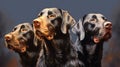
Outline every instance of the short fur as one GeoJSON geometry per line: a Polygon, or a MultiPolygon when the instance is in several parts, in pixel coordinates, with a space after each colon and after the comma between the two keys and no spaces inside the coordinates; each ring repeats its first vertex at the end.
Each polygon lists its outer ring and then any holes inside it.
{"type": "Polygon", "coordinates": [[[74,46],[78,52],[79,58],[81,60],[82,60],[86,67],[101,67],[101,63],[103,50],[103,43],[111,38],[111,30],[112,26],[111,22],[108,21],[102,14],[96,13],[92,13],[85,15],[83,18],[83,20],[79,20],[79,21],[72,29],[73,33],[74,33],[78,36],[76,41],[74,45],[74,46]]]}
{"type": "Polygon", "coordinates": [[[34,41],[33,38],[34,40],[34,35],[31,24],[27,23],[22,23],[14,27],[13,31],[5,35],[5,37],[6,47],[14,51],[19,54],[21,61],[22,67],[36,67],[36,63],[39,55],[39,48],[34,45],[34,41]]]}
{"type": "Polygon", "coordinates": [[[40,51],[39,59],[37,63],[37,67],[81,67],[83,66],[82,61],[81,63],[78,59],[78,56],[75,50],[72,45],[70,40],[69,29],[75,24],[75,20],[70,16],[68,12],[64,10],[56,8],[45,8],[47,9],[43,9],[39,14],[38,18],[34,19],[34,24],[33,24],[35,31],[34,31],[36,35],[36,38],[40,39],[42,38],[44,39],[43,50],[40,51]],[[40,35],[42,34],[43,36],[39,36],[40,33],[40,35]]]}

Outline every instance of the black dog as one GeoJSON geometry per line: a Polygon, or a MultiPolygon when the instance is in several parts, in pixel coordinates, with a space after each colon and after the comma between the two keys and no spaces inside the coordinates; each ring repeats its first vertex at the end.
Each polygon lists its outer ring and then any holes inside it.
{"type": "Polygon", "coordinates": [[[33,38],[34,40],[34,34],[31,24],[27,23],[24,23],[20,24],[14,27],[13,31],[5,35],[5,40],[7,48],[8,48],[18,53],[21,59],[21,63],[23,67],[36,67],[36,63],[39,56],[39,48],[35,46],[33,40],[34,42],[33,38]]]}
{"type": "Polygon", "coordinates": [[[79,55],[79,59],[83,61],[86,67],[101,67],[101,63],[103,50],[103,43],[111,38],[111,35],[112,23],[108,21],[107,20],[102,14],[96,13],[91,13],[89,14],[88,14],[84,16],[82,21],[80,20],[72,29],[73,33],[77,34],[78,37],[76,41],[74,47],[75,45],[76,50],[77,50],[79,55]]]}
{"type": "Polygon", "coordinates": [[[44,44],[40,45],[42,46],[42,48],[40,52],[38,61],[37,66],[38,67],[79,67],[83,66],[82,62],[79,61],[78,58],[77,52],[76,52],[71,43],[70,39],[69,30],[75,23],[75,21],[70,15],[67,11],[61,9],[55,8],[48,8],[44,9],[39,13],[38,18],[34,19],[33,24],[34,28],[34,32],[37,39],[41,40],[43,37],[44,41],[44,44]]]}

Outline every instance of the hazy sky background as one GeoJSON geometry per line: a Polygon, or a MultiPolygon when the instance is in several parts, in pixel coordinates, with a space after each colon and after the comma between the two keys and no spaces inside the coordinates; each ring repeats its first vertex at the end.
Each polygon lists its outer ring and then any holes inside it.
{"type": "MultiPolygon", "coordinates": [[[[43,9],[49,7],[55,7],[69,11],[69,12],[76,20],[77,21],[83,16],[88,13],[92,13],[94,12],[101,13],[107,17],[110,21],[112,21],[113,25],[115,23],[114,20],[115,20],[114,16],[118,11],[120,7],[119,2],[120,4],[120,1],[118,0],[0,0],[0,33],[2,29],[2,33],[4,30],[5,29],[7,33],[16,25],[19,23],[24,22],[32,22],[33,19],[36,18],[38,13],[43,9]],[[4,22],[2,18],[4,18],[4,22]],[[1,20],[1,18],[2,19],[2,23],[1,20]],[[6,19],[7,17],[7,20],[5,20],[6,19]]],[[[110,46],[109,45],[105,45],[104,48],[104,54],[106,50],[107,53],[109,49],[112,49],[108,47],[110,46]]],[[[3,52],[7,50],[3,48],[1,49],[1,45],[3,46],[3,44],[2,44],[0,45],[0,49],[4,51],[3,52]]],[[[2,56],[2,54],[0,50],[0,56],[2,56]]],[[[0,38],[1,38],[0,40],[3,40],[1,36],[0,38]]],[[[109,44],[112,42],[108,43],[108,42],[105,44],[109,44]]],[[[103,66],[106,67],[108,66],[103,66]]],[[[0,59],[1,61],[1,57],[0,59]]],[[[109,65],[108,67],[110,67],[109,65]]],[[[114,65],[113,67],[115,67],[114,65]]]]}
{"type": "Polygon", "coordinates": [[[108,18],[110,18],[112,14],[113,10],[114,12],[114,7],[118,4],[119,4],[118,0],[1,0],[0,3],[0,10],[6,14],[7,16],[8,17],[13,20],[13,22],[19,23],[21,22],[28,21],[32,21],[43,8],[50,7],[55,7],[63,9],[68,10],[75,19],[77,20],[85,14],[92,12],[98,12],[103,14],[108,18]]]}

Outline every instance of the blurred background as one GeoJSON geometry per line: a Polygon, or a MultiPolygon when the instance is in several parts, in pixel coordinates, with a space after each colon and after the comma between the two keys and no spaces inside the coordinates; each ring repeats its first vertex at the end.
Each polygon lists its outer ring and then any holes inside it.
{"type": "Polygon", "coordinates": [[[107,17],[113,24],[113,35],[111,39],[107,42],[104,43],[104,52],[103,56],[102,65],[104,67],[120,67],[120,4],[119,6],[120,1],[118,0],[70,0],[72,1],[68,0],[0,0],[0,67],[17,67],[21,65],[17,62],[19,62],[19,58],[18,54],[12,51],[10,51],[6,48],[4,43],[4,39],[3,39],[5,34],[11,31],[14,26],[20,23],[27,22],[33,23],[32,22],[32,20],[37,17],[37,14],[43,9],[49,7],[56,7],[62,9],[68,10],[69,12],[76,20],[77,21],[83,16],[88,13],[92,13],[94,12],[101,13],[107,17]]]}

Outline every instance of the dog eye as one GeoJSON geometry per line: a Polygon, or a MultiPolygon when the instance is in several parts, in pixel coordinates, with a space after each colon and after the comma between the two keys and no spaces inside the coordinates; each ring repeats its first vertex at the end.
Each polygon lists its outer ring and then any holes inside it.
{"type": "Polygon", "coordinates": [[[48,16],[50,17],[48,18],[55,18],[57,16],[53,14],[52,14],[48,16]]]}
{"type": "Polygon", "coordinates": [[[43,15],[43,12],[42,12],[38,14],[38,18],[39,17],[43,15]]]}
{"type": "Polygon", "coordinates": [[[18,28],[15,28],[11,31],[13,32],[18,28]]]}
{"type": "Polygon", "coordinates": [[[107,21],[107,18],[103,17],[101,18],[106,21],[107,21]]]}
{"type": "Polygon", "coordinates": [[[27,29],[21,29],[22,33],[23,32],[27,31],[27,29]]]}
{"type": "Polygon", "coordinates": [[[93,18],[89,21],[95,21],[95,18],[93,18]]]}

